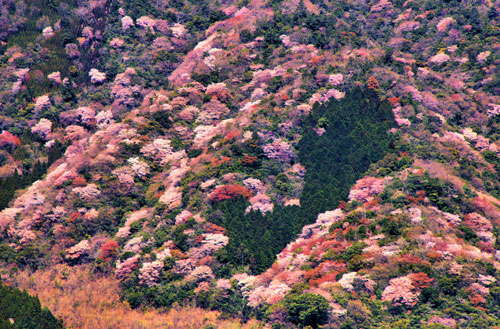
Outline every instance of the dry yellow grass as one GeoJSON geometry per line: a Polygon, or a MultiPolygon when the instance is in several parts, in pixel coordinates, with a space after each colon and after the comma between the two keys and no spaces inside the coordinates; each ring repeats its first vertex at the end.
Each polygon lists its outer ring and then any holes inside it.
{"type": "Polygon", "coordinates": [[[157,310],[150,310],[143,312],[131,309],[127,304],[120,301],[118,282],[112,278],[90,278],[86,267],[71,267],[64,265],[58,265],[51,269],[37,272],[30,274],[26,272],[18,273],[14,281],[20,289],[26,289],[32,294],[38,296],[43,306],[47,307],[58,317],[63,319],[65,327],[69,329],[97,329],[136,329],[157,328],[194,329],[203,328],[209,325],[223,329],[251,329],[264,328],[256,321],[251,321],[243,325],[238,320],[218,320],[218,312],[204,310],[193,306],[183,307],[178,306],[173,308],[166,313],[162,313],[157,310]]]}

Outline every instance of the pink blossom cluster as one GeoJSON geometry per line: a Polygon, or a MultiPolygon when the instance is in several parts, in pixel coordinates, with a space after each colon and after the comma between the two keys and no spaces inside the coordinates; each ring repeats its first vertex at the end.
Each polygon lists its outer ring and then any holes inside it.
{"type": "Polygon", "coordinates": [[[187,106],[182,110],[178,113],[177,112],[177,117],[181,119],[182,120],[188,121],[192,121],[197,117],[200,112],[200,108],[199,110],[196,106],[188,105],[190,106],[187,106]]]}
{"type": "Polygon", "coordinates": [[[175,152],[171,145],[171,140],[164,138],[158,138],[143,146],[140,151],[144,156],[152,159],[157,162],[161,165],[165,165],[171,161],[178,161],[186,156],[186,152],[183,150],[175,152]]]}
{"type": "Polygon", "coordinates": [[[281,34],[280,39],[285,47],[289,48],[292,47],[297,46],[298,44],[297,42],[291,41],[291,40],[290,36],[286,35],[282,35],[281,34]]]}
{"type": "Polygon", "coordinates": [[[429,59],[429,62],[435,64],[441,64],[449,61],[451,57],[443,52],[441,52],[433,56],[429,59]]]}
{"type": "Polygon", "coordinates": [[[259,286],[250,292],[248,299],[249,301],[249,305],[254,306],[254,307],[265,302],[268,303],[275,303],[282,299],[292,288],[288,285],[278,280],[272,280],[268,286],[259,286]]]}
{"type": "Polygon", "coordinates": [[[18,80],[14,82],[11,88],[11,92],[14,94],[16,94],[21,91],[23,82],[24,81],[18,80]]]}
{"type": "Polygon", "coordinates": [[[140,280],[140,284],[146,285],[149,287],[156,285],[158,280],[160,277],[164,266],[163,262],[159,261],[149,262],[143,263],[143,267],[139,270],[139,274],[138,276],[140,280]]]}
{"type": "Polygon", "coordinates": [[[43,29],[42,34],[45,39],[48,39],[55,35],[53,28],[50,26],[48,26],[43,29]]]}
{"type": "Polygon", "coordinates": [[[301,233],[299,237],[306,239],[312,237],[313,235],[320,234],[324,235],[328,233],[328,230],[331,225],[332,224],[339,221],[343,219],[344,215],[341,209],[334,209],[336,210],[329,211],[319,214],[315,223],[304,226],[301,233]]]}
{"type": "Polygon", "coordinates": [[[195,135],[194,140],[194,146],[198,148],[206,146],[211,139],[218,134],[223,132],[225,128],[221,125],[198,125],[194,130],[195,135]]]}
{"type": "Polygon", "coordinates": [[[377,4],[373,5],[370,9],[370,12],[379,12],[392,8],[392,3],[386,0],[380,0],[377,4]]]}
{"type": "Polygon", "coordinates": [[[248,178],[244,180],[243,181],[243,185],[251,190],[256,193],[263,192],[267,189],[265,185],[261,180],[254,178],[248,178]]]}
{"type": "Polygon", "coordinates": [[[187,32],[185,27],[184,26],[184,25],[177,23],[175,23],[171,28],[172,33],[175,38],[183,38],[186,33],[187,32]]]}
{"type": "Polygon", "coordinates": [[[44,95],[37,97],[35,103],[35,110],[37,113],[41,112],[45,110],[48,110],[51,106],[52,105],[50,100],[49,95],[44,95]]]}
{"type": "Polygon", "coordinates": [[[395,31],[400,32],[406,32],[413,31],[419,28],[420,27],[420,23],[417,21],[403,21],[395,30],[395,31]]]}
{"type": "Polygon", "coordinates": [[[95,184],[92,183],[84,187],[77,187],[72,190],[75,193],[82,199],[85,200],[92,200],[98,198],[101,193],[100,191],[95,184]]]}
{"type": "Polygon", "coordinates": [[[452,318],[448,318],[436,316],[434,316],[427,322],[430,324],[439,324],[448,327],[452,328],[456,328],[456,320],[455,320],[452,318]]]}
{"type": "Polygon", "coordinates": [[[294,153],[292,148],[290,144],[283,140],[277,139],[270,143],[263,146],[263,150],[265,154],[268,158],[277,160],[281,162],[289,162],[297,157],[295,153],[294,153]]]}
{"type": "Polygon", "coordinates": [[[450,26],[451,25],[456,22],[454,18],[450,17],[445,17],[447,18],[444,18],[437,23],[436,27],[439,32],[443,32],[447,30],[450,26]]]}
{"type": "Polygon", "coordinates": [[[62,83],[61,73],[58,71],[54,72],[53,72],[48,75],[47,78],[55,84],[57,85],[61,85],[62,83]]]}
{"type": "Polygon", "coordinates": [[[120,48],[124,46],[124,41],[118,37],[114,37],[110,42],[110,46],[114,48],[120,48]]]}
{"type": "Polygon", "coordinates": [[[499,115],[500,113],[500,105],[498,104],[488,104],[489,107],[488,108],[487,113],[488,117],[495,117],[499,115]]]}
{"type": "Polygon", "coordinates": [[[204,257],[213,255],[214,252],[222,248],[228,244],[229,238],[222,234],[206,233],[208,234],[204,234],[204,239],[200,247],[192,248],[190,251],[190,259],[200,259],[204,257]]]}
{"type": "Polygon", "coordinates": [[[138,236],[129,240],[125,245],[123,249],[125,252],[130,251],[136,253],[141,253],[139,252],[151,242],[147,241],[143,241],[143,236],[138,236]]]}
{"type": "MultiPolygon", "coordinates": [[[[153,19],[147,16],[143,16],[139,18],[138,18],[136,22],[137,26],[141,27],[142,29],[151,31],[154,35],[154,29],[156,25],[156,21],[153,19]]],[[[123,23],[123,18],[122,21],[123,23]]]]}
{"type": "Polygon", "coordinates": [[[118,260],[117,260],[115,273],[117,277],[117,278],[121,280],[125,278],[137,268],[139,262],[140,256],[141,255],[135,255],[133,256],[128,258],[122,261],[118,260]]]}
{"type": "Polygon", "coordinates": [[[314,104],[316,102],[322,103],[326,102],[332,98],[339,99],[343,98],[345,95],[345,93],[333,88],[326,91],[326,92],[322,94],[320,93],[316,93],[312,95],[310,102],[310,104],[314,104]]]}
{"type": "Polygon", "coordinates": [[[133,67],[128,67],[123,73],[117,74],[115,79],[113,83],[115,87],[116,86],[118,85],[125,86],[129,86],[131,83],[131,79],[136,75],[136,71],[133,67]]]}
{"type": "Polygon", "coordinates": [[[79,57],[80,57],[81,54],[78,48],[78,47],[79,46],[74,43],[68,43],[67,45],[66,43],[65,49],[66,55],[71,59],[75,59],[79,57]]]}
{"type": "Polygon", "coordinates": [[[422,95],[419,90],[415,87],[411,85],[407,85],[403,87],[403,92],[412,96],[412,99],[416,101],[417,102],[421,102],[422,100],[422,95]]]}
{"type": "Polygon", "coordinates": [[[192,217],[194,215],[188,210],[183,210],[182,212],[178,214],[175,218],[175,225],[179,225],[184,223],[192,217]]]}
{"type": "Polygon", "coordinates": [[[94,84],[99,84],[103,83],[106,79],[106,74],[94,68],[92,68],[89,72],[89,76],[91,79],[91,83],[94,84]]]}
{"type": "Polygon", "coordinates": [[[133,19],[129,16],[125,16],[121,18],[122,30],[125,31],[132,27],[134,27],[134,23],[133,19]]]}
{"type": "Polygon", "coordinates": [[[128,158],[127,162],[130,166],[130,167],[133,172],[137,177],[142,178],[146,177],[150,172],[150,166],[145,162],[141,160],[138,157],[128,158]]]}
{"type": "Polygon", "coordinates": [[[82,31],[82,35],[87,41],[93,38],[94,36],[94,32],[92,27],[88,26],[85,26],[82,31]]]}
{"type": "Polygon", "coordinates": [[[50,139],[50,136],[52,128],[52,123],[50,120],[43,118],[33,127],[31,129],[32,133],[37,134],[44,140],[46,141],[46,140],[50,139]]]}
{"type": "Polygon", "coordinates": [[[364,202],[371,201],[375,197],[382,193],[385,187],[386,183],[386,179],[382,178],[377,178],[368,176],[357,181],[355,185],[351,189],[349,196],[349,200],[355,200],[360,202],[364,202]]]}
{"type": "Polygon", "coordinates": [[[333,86],[338,86],[344,83],[344,78],[342,74],[338,73],[337,74],[333,74],[329,75],[328,79],[328,83],[332,85],[333,86]]]}
{"type": "Polygon", "coordinates": [[[86,107],[79,107],[78,109],[67,111],[62,112],[60,115],[60,120],[63,125],[81,124],[90,127],[94,126],[96,123],[95,110],[89,107],[85,106],[86,107]]]}
{"type": "Polygon", "coordinates": [[[399,126],[405,125],[407,126],[411,126],[411,121],[405,118],[403,118],[401,112],[402,108],[399,106],[398,106],[394,108],[393,109],[394,116],[396,121],[399,126]]]}
{"type": "Polygon", "coordinates": [[[231,100],[231,95],[225,83],[221,82],[222,83],[216,83],[208,85],[206,89],[205,93],[210,96],[215,97],[220,101],[224,102],[229,100],[230,98],[231,100]]]}
{"type": "Polygon", "coordinates": [[[489,51],[486,51],[479,53],[476,58],[479,63],[484,63],[491,54],[491,52],[489,51]]]}
{"type": "Polygon", "coordinates": [[[99,128],[103,128],[110,124],[114,123],[113,117],[113,113],[109,110],[105,110],[107,111],[102,111],[98,113],[97,114],[95,118],[96,120],[97,125],[99,128]]]}
{"type": "Polygon", "coordinates": [[[124,226],[120,228],[119,229],[116,235],[117,237],[122,238],[127,237],[130,233],[130,225],[133,223],[145,218],[150,218],[152,214],[150,208],[144,208],[139,210],[135,211],[128,215],[124,226]]]}
{"type": "Polygon", "coordinates": [[[22,227],[24,228],[20,228],[15,231],[15,235],[17,236],[17,244],[21,246],[24,246],[28,244],[36,239],[36,235],[35,234],[31,229],[27,227],[22,227]]]}
{"type": "Polygon", "coordinates": [[[246,210],[247,213],[251,210],[257,211],[258,210],[264,213],[268,212],[272,212],[273,208],[273,204],[270,198],[270,197],[265,194],[261,193],[257,193],[257,194],[250,198],[249,200],[250,204],[246,210]]]}
{"type": "Polygon", "coordinates": [[[17,208],[6,208],[0,212],[0,232],[2,232],[8,228],[15,224],[15,219],[18,213],[20,213],[21,209],[17,208]]]}
{"type": "Polygon", "coordinates": [[[230,111],[225,104],[221,103],[217,98],[213,98],[210,102],[206,103],[202,106],[202,110],[198,118],[198,121],[204,124],[209,124],[214,123],[221,119],[223,116],[227,115],[230,111]]]}
{"type": "Polygon", "coordinates": [[[394,278],[389,281],[389,285],[385,288],[382,294],[382,301],[388,301],[395,305],[403,305],[409,307],[413,306],[417,303],[419,294],[416,289],[413,285],[412,281],[407,275],[402,277],[394,278]]]}
{"type": "MultiPolygon", "coordinates": [[[[172,257],[172,254],[170,248],[166,247],[165,248],[160,250],[161,251],[155,251],[156,259],[160,261],[163,261],[165,258],[172,257]]],[[[164,245],[165,247],[165,244],[164,245]]]]}
{"type": "Polygon", "coordinates": [[[80,258],[89,254],[91,248],[89,240],[82,240],[77,244],[70,248],[66,250],[65,255],[66,259],[71,260],[75,260],[80,258]]]}
{"type": "Polygon", "coordinates": [[[422,104],[428,108],[429,108],[433,110],[437,110],[439,106],[439,102],[437,98],[434,94],[430,92],[425,91],[421,93],[422,97],[422,104]]]}
{"type": "Polygon", "coordinates": [[[176,261],[173,269],[174,273],[179,274],[186,275],[190,273],[194,270],[195,266],[195,262],[193,259],[187,258],[189,259],[181,259],[176,261]]]}
{"type": "Polygon", "coordinates": [[[210,267],[205,265],[201,265],[203,266],[198,266],[186,276],[186,280],[192,282],[209,281],[213,279],[214,277],[213,273],[210,267]]]}
{"type": "Polygon", "coordinates": [[[69,140],[76,141],[82,139],[87,136],[87,132],[84,127],[76,125],[71,125],[65,128],[65,137],[69,140]]]}
{"type": "Polygon", "coordinates": [[[134,177],[132,170],[128,167],[120,167],[112,171],[113,174],[117,176],[119,181],[122,186],[128,189],[133,188],[131,187],[135,184],[134,177]]]}

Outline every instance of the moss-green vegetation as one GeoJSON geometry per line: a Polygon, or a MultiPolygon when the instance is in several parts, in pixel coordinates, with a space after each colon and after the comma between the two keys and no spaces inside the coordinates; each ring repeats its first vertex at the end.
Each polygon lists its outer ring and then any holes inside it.
{"type": "Polygon", "coordinates": [[[49,310],[41,307],[39,299],[19,290],[2,285],[0,285],[0,328],[5,329],[63,329],[62,321],[55,318],[49,310]]]}

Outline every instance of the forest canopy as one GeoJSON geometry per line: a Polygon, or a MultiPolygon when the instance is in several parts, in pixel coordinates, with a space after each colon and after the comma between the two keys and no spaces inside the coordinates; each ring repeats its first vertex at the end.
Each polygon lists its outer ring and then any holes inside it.
{"type": "Polygon", "coordinates": [[[345,200],[351,187],[373,163],[381,159],[389,152],[394,138],[387,130],[396,126],[390,103],[380,100],[375,90],[357,87],[346,94],[345,98],[338,100],[332,99],[321,105],[316,103],[310,115],[305,118],[302,128],[302,139],[297,145],[300,163],[306,167],[305,182],[300,199],[301,206],[275,206],[273,212],[265,215],[258,211],[244,212],[249,203],[242,198],[223,201],[214,205],[214,211],[222,212],[224,216],[213,216],[211,220],[227,229],[230,240],[228,246],[219,254],[220,260],[228,261],[234,265],[250,264],[250,270],[254,273],[261,273],[271,266],[277,254],[301,231],[303,226],[314,222],[318,214],[338,206],[341,200],[345,200]],[[321,136],[316,132],[319,127],[326,130],[321,136]]]}
{"type": "Polygon", "coordinates": [[[62,321],[55,318],[53,314],[46,308],[42,308],[38,297],[30,296],[27,292],[17,289],[2,285],[0,285],[0,329],[63,329],[62,321]]]}

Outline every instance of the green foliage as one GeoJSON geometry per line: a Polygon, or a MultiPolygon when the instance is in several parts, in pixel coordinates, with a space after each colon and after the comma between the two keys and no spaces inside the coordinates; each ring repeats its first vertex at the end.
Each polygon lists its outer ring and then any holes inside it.
{"type": "Polygon", "coordinates": [[[194,16],[191,21],[186,23],[186,27],[192,32],[204,31],[211,25],[216,22],[228,18],[228,16],[223,12],[219,10],[214,10],[216,11],[212,11],[207,15],[203,16],[199,15],[194,16]]]}
{"type": "Polygon", "coordinates": [[[171,127],[172,123],[172,116],[169,112],[163,111],[156,111],[152,116],[153,119],[159,123],[159,125],[165,129],[169,129],[171,127]]]}
{"type": "Polygon", "coordinates": [[[417,191],[424,191],[426,196],[432,204],[441,210],[451,213],[456,213],[459,211],[462,197],[461,193],[455,189],[451,183],[442,181],[437,178],[430,177],[427,173],[421,176],[417,175],[410,176],[406,181],[404,188],[409,194],[411,196],[416,196],[417,191]]]}
{"type": "Polygon", "coordinates": [[[482,178],[484,182],[485,187],[487,191],[496,197],[500,197],[500,186],[499,182],[500,178],[500,159],[496,153],[490,150],[486,150],[481,153],[484,159],[488,162],[492,164],[494,168],[494,172],[491,172],[491,170],[485,170],[482,174],[482,178]]]}
{"type": "Polygon", "coordinates": [[[384,157],[386,153],[390,151],[393,139],[387,132],[396,125],[389,102],[381,102],[374,91],[355,88],[340,100],[332,100],[320,106],[315,105],[310,116],[306,118],[303,127],[303,136],[298,145],[300,163],[307,168],[305,179],[304,189],[300,198],[305,218],[304,222],[309,223],[313,221],[317,214],[336,207],[340,200],[346,199],[350,188],[361,175],[368,169],[370,164],[384,157]],[[323,117],[328,121],[328,127],[322,136],[318,136],[314,129],[323,117]]]}
{"type": "Polygon", "coordinates": [[[237,317],[243,321],[247,321],[250,317],[253,311],[253,310],[248,304],[248,302],[238,287],[233,287],[232,289],[223,291],[219,291],[211,295],[208,301],[208,305],[199,305],[204,306],[214,310],[217,310],[221,312],[221,317],[223,318],[232,316],[233,317],[237,317]]]}
{"type": "MultiPolygon", "coordinates": [[[[335,29],[337,18],[331,14],[313,14],[308,12],[303,5],[299,5],[293,14],[284,15],[278,10],[275,11],[275,15],[273,19],[266,22],[256,29],[254,36],[264,36],[265,42],[268,47],[269,52],[273,46],[281,46],[280,35],[287,34],[293,26],[302,26],[306,28],[311,32],[308,38],[304,43],[314,44],[317,48],[328,48],[330,40],[335,40],[338,33],[335,29]]],[[[275,8],[281,1],[279,0],[273,0],[272,5],[275,8]]],[[[264,55],[262,60],[266,61],[266,55],[264,55]]]]}
{"type": "Polygon", "coordinates": [[[311,293],[299,294],[301,295],[289,294],[283,300],[283,304],[289,316],[289,321],[300,326],[302,328],[309,326],[313,328],[317,328],[321,325],[326,323],[328,319],[328,315],[330,307],[328,301],[322,296],[311,293]]]}
{"type": "Polygon", "coordinates": [[[250,31],[245,29],[240,32],[240,41],[243,43],[247,43],[251,41],[252,41],[253,37],[251,32],[250,31]]]}
{"type": "MultiPolygon", "coordinates": [[[[245,214],[248,203],[243,199],[225,201],[214,205],[208,220],[227,229],[229,242],[220,258],[220,262],[228,262],[237,266],[248,264],[252,273],[260,273],[269,267],[273,262],[277,253],[302,230],[303,226],[314,221],[319,213],[335,208],[341,200],[345,199],[351,186],[368,168],[371,163],[380,160],[389,150],[393,138],[386,132],[395,124],[392,112],[388,103],[380,101],[375,92],[357,88],[347,94],[343,100],[332,100],[320,106],[314,106],[312,113],[305,120],[303,128],[303,137],[298,146],[300,162],[306,166],[305,184],[301,197],[301,207],[284,207],[276,205],[272,213],[263,214],[259,211],[251,211],[245,214]],[[325,133],[320,137],[314,130],[320,118],[327,118],[329,125],[325,133]]],[[[290,189],[288,178],[277,169],[275,187],[284,193],[290,189]]],[[[346,260],[360,253],[358,244],[345,254],[346,260]]],[[[360,231],[360,237],[367,232],[360,231]]],[[[257,142],[249,141],[249,146],[257,142]]],[[[261,151],[253,153],[261,156],[261,151]]]]}
{"type": "Polygon", "coordinates": [[[457,228],[459,231],[457,235],[462,238],[471,243],[475,243],[479,241],[479,238],[476,233],[472,229],[465,225],[459,225],[457,228]]]}
{"type": "Polygon", "coordinates": [[[191,158],[195,158],[203,153],[203,150],[201,149],[190,149],[187,153],[188,157],[191,158]]]}
{"type": "Polygon", "coordinates": [[[272,77],[266,90],[267,91],[271,93],[276,93],[279,89],[283,87],[284,85],[283,77],[281,76],[275,76],[273,77],[272,77]]]}
{"type": "Polygon", "coordinates": [[[42,309],[38,297],[32,297],[27,292],[23,292],[18,289],[11,288],[0,284],[0,328],[25,329],[63,329],[62,321],[55,318],[47,308],[42,309]],[[14,319],[14,324],[12,325],[8,319],[14,319]]]}
{"type": "Polygon", "coordinates": [[[208,74],[203,74],[205,73],[200,74],[195,72],[191,74],[191,78],[196,81],[206,86],[213,83],[218,83],[223,81],[228,78],[227,72],[222,72],[218,70],[213,70],[215,71],[212,71],[208,74]]]}
{"type": "Polygon", "coordinates": [[[241,198],[236,200],[229,200],[218,203],[214,205],[214,212],[209,216],[209,220],[227,229],[227,233],[229,237],[229,243],[225,248],[226,252],[218,257],[223,261],[227,261],[238,266],[249,264],[251,272],[260,273],[267,269],[274,260],[276,253],[280,250],[293,238],[295,233],[293,227],[289,224],[290,220],[295,213],[298,207],[284,207],[276,206],[272,214],[264,215],[259,211],[251,211],[245,214],[245,210],[249,204],[245,199],[241,198]]]}
{"type": "Polygon", "coordinates": [[[194,288],[191,284],[176,284],[170,283],[162,285],[158,285],[151,287],[144,287],[140,285],[134,280],[130,280],[124,283],[125,289],[123,292],[123,298],[128,301],[132,308],[136,308],[145,305],[149,305],[155,307],[170,307],[175,303],[183,304],[193,298],[194,294],[193,292],[194,288]]]}
{"type": "Polygon", "coordinates": [[[350,247],[346,248],[344,252],[336,256],[335,258],[339,260],[343,260],[347,262],[349,261],[356,256],[361,255],[364,248],[367,247],[367,244],[363,242],[354,242],[350,247]]]}
{"type": "Polygon", "coordinates": [[[461,281],[460,278],[452,276],[446,276],[448,277],[443,277],[438,280],[438,285],[440,290],[443,294],[451,296],[455,296],[457,293],[461,285],[460,286],[461,281]]]}

